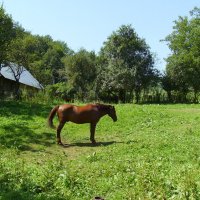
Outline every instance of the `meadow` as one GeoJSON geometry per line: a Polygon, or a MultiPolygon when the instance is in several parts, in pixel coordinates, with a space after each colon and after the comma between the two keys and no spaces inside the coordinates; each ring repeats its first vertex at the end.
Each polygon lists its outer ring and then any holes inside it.
{"type": "MultiPolygon", "coordinates": [[[[46,126],[46,120],[49,112],[54,105],[20,102],[7,101],[5,102],[0,102],[0,200],[14,199],[25,200],[29,199],[44,200],[62,200],[66,199],[75,200],[92,200],[96,196],[100,196],[107,200],[164,199],[200,199],[200,105],[185,105],[146,105],[124,104],[115,105],[118,117],[118,121],[113,123],[112,119],[107,116],[101,119],[97,126],[96,134],[97,146],[91,146],[89,139],[89,124],[79,125],[71,123],[66,124],[62,131],[62,140],[70,145],[63,147],[56,145],[55,130],[51,129],[46,126]]],[[[57,124],[56,118],[53,123],[57,124]]]]}

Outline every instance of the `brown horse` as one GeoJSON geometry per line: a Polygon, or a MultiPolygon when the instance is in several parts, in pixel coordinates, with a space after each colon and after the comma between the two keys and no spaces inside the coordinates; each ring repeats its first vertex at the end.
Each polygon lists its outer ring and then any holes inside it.
{"type": "Polygon", "coordinates": [[[57,114],[59,120],[59,124],[57,128],[57,143],[62,145],[60,134],[63,127],[65,123],[70,121],[75,123],[77,124],[90,123],[90,141],[94,144],[96,143],[95,138],[95,131],[96,125],[100,119],[102,117],[107,114],[112,118],[114,122],[117,121],[116,111],[115,110],[114,106],[109,105],[97,104],[90,104],[83,106],[77,106],[69,104],[63,104],[65,105],[56,106],[52,109],[49,115],[48,119],[48,123],[50,127],[55,128],[53,125],[53,119],[56,113],[58,113],[57,114]]]}

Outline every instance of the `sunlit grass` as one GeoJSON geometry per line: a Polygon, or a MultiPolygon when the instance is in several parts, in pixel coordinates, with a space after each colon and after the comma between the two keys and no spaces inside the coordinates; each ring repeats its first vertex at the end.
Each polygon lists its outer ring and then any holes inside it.
{"type": "MultiPolygon", "coordinates": [[[[92,199],[96,196],[101,196],[108,199],[200,199],[200,105],[136,105],[130,104],[116,105],[118,120],[115,124],[107,115],[97,124],[96,139],[99,144],[95,147],[89,144],[89,125],[78,125],[70,123],[66,124],[61,135],[64,142],[70,145],[67,147],[61,147],[56,145],[55,134],[55,130],[49,129],[46,125],[46,119],[52,106],[48,105],[23,103],[5,102],[1,102],[0,115],[0,199],[92,199]]],[[[57,124],[57,120],[53,121],[57,124]]]]}

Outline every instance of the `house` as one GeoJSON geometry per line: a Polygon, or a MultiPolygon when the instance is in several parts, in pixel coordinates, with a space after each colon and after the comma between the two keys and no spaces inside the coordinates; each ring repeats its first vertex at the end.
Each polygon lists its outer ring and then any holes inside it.
{"type": "Polygon", "coordinates": [[[20,90],[27,90],[30,94],[33,92],[43,89],[43,87],[31,74],[25,67],[20,67],[20,73],[19,71],[19,67],[15,64],[10,64],[10,68],[9,66],[5,66],[1,67],[0,72],[0,98],[4,97],[5,96],[14,96],[15,92],[18,87],[18,82],[17,84],[15,76],[16,77],[19,79],[19,86],[20,90]]]}

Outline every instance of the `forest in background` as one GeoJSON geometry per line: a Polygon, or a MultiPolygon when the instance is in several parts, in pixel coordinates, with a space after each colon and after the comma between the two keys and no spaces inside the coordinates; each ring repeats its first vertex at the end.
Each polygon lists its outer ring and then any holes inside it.
{"type": "MultiPolygon", "coordinates": [[[[63,41],[54,41],[50,35],[43,36],[34,35],[30,32],[25,30],[19,23],[14,21],[6,12],[2,5],[0,8],[0,69],[5,66],[12,67],[11,63],[26,67],[37,80],[45,87],[40,93],[49,97],[59,98],[68,101],[78,100],[83,101],[98,101],[119,103],[130,103],[134,102],[138,103],[145,102],[153,103],[172,102],[192,102],[196,103],[199,101],[200,81],[200,8],[195,7],[189,14],[189,16],[180,16],[174,23],[173,32],[160,42],[165,42],[171,50],[171,54],[166,59],[167,63],[165,72],[161,73],[155,66],[156,57],[146,42],[144,38],[139,37],[132,25],[123,25],[107,37],[99,53],[87,51],[83,48],[76,52],[68,47],[67,43],[63,41]]],[[[19,74],[15,77],[17,82],[20,76],[20,69],[19,74]]]]}

